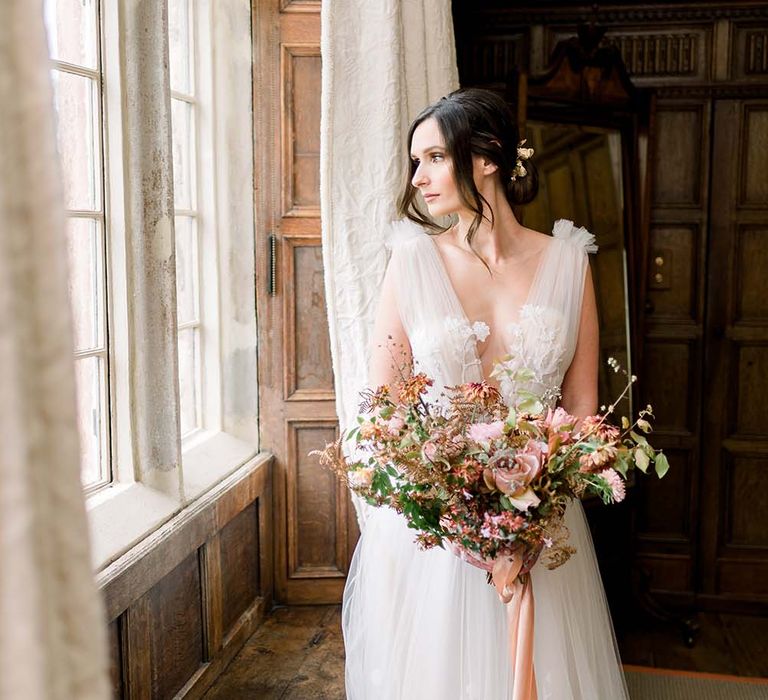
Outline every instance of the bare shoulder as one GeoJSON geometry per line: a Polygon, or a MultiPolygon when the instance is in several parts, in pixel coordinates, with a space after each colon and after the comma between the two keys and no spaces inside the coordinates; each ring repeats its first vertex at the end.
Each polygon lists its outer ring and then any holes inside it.
{"type": "Polygon", "coordinates": [[[530,251],[532,255],[536,255],[544,251],[551,242],[553,238],[550,234],[537,231],[526,227],[523,229],[523,233],[526,237],[525,242],[525,247],[530,251]]]}

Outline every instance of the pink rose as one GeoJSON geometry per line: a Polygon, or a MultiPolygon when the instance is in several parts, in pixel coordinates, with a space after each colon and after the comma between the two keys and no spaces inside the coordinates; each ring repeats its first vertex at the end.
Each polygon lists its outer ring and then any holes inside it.
{"type": "Polygon", "coordinates": [[[549,409],[547,417],[547,421],[550,425],[552,430],[556,432],[561,432],[564,430],[569,430],[573,428],[577,422],[578,419],[568,413],[562,407],[558,406],[555,410],[549,409]]]}
{"type": "Polygon", "coordinates": [[[470,425],[468,429],[468,434],[471,439],[476,442],[488,442],[503,437],[503,433],[504,425],[503,421],[496,421],[488,423],[478,423],[470,425]]]}
{"type": "Polygon", "coordinates": [[[493,471],[496,488],[507,496],[514,507],[524,511],[530,507],[539,505],[540,500],[530,487],[530,483],[538,476],[542,465],[541,452],[521,452],[515,453],[510,450],[500,450],[489,462],[489,466],[493,471]]]}

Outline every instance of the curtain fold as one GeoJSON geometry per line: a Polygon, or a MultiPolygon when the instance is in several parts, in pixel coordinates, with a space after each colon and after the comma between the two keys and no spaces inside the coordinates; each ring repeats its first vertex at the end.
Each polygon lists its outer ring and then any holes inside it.
{"type": "MultiPolygon", "coordinates": [[[[369,3],[356,0],[323,0],[321,14],[322,85],[320,179],[323,259],[326,297],[338,417],[342,429],[350,425],[358,411],[359,392],[366,384],[369,345],[375,307],[387,260],[384,243],[395,215],[395,203],[402,181],[406,155],[405,139],[409,123],[426,105],[458,87],[458,80],[450,0],[381,0],[369,3]]],[[[364,525],[364,507],[355,499],[359,523],[364,525]]]]}
{"type": "Polygon", "coordinates": [[[52,95],[41,1],[7,0],[0,5],[0,283],[0,451],[0,700],[101,700],[109,697],[105,616],[91,570],[87,522],[80,479],[72,337],[67,276],[63,200],[55,142],[52,95]]]}

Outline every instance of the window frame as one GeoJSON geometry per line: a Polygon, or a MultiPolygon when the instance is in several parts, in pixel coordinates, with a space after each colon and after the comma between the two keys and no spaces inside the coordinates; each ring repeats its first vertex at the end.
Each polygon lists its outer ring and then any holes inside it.
{"type": "Polygon", "coordinates": [[[95,65],[90,67],[51,57],[49,61],[49,70],[53,82],[53,71],[85,78],[93,81],[95,92],[94,106],[95,110],[93,131],[96,162],[95,174],[101,174],[94,186],[94,209],[65,209],[67,224],[74,219],[90,220],[96,222],[100,243],[98,252],[102,275],[102,288],[97,303],[97,310],[103,333],[97,348],[82,350],[74,349],[73,358],[75,363],[92,357],[98,358],[105,364],[99,378],[104,384],[99,393],[99,401],[103,410],[102,423],[99,433],[101,460],[99,467],[100,477],[82,486],[86,498],[112,485],[115,480],[115,460],[116,432],[113,421],[114,386],[111,379],[113,366],[111,347],[111,318],[110,214],[108,206],[108,181],[107,114],[105,99],[105,46],[103,22],[103,0],[93,0],[95,65]]]}

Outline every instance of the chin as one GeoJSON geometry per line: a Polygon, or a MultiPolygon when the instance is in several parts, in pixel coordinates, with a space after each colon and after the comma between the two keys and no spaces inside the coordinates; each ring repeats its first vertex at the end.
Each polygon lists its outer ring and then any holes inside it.
{"type": "Polygon", "coordinates": [[[442,217],[447,216],[455,212],[457,208],[449,206],[445,203],[438,200],[432,203],[427,203],[427,210],[431,217],[442,217]]]}

